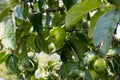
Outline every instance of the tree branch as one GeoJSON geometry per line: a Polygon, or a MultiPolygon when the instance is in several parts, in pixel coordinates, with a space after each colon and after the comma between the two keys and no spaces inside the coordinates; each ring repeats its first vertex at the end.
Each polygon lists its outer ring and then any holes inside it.
{"type": "Polygon", "coordinates": [[[53,12],[62,11],[66,9],[62,7],[58,7],[57,9],[50,9],[52,8],[46,9],[45,13],[46,12],[53,12]]]}

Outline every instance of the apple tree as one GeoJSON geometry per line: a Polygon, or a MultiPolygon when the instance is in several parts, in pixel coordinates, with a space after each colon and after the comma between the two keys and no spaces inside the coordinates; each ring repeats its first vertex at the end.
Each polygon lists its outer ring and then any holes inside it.
{"type": "MultiPolygon", "coordinates": [[[[11,75],[15,75],[15,80],[119,80],[120,78],[120,54],[119,56],[120,50],[120,38],[116,37],[118,29],[120,18],[120,0],[0,0],[0,22],[4,23],[4,37],[0,39],[0,63],[4,62],[6,67],[8,71],[11,75]],[[44,78],[37,79],[34,75],[38,67],[38,63],[39,59],[36,58],[36,54],[41,54],[41,52],[48,54],[52,54],[57,53],[60,57],[62,64],[58,70],[55,70],[58,76],[54,75],[55,74],[50,74],[44,78]],[[2,43],[3,39],[7,46],[6,48],[2,43]]],[[[53,69],[52,62],[49,62],[49,66],[45,70],[53,69]]]]}

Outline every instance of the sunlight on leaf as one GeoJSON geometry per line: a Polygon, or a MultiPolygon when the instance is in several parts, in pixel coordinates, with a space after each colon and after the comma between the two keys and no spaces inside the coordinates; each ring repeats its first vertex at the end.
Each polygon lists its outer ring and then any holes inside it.
{"type": "Polygon", "coordinates": [[[114,10],[112,10],[108,12],[101,16],[98,20],[95,26],[93,33],[93,41],[95,46],[98,46],[102,41],[101,53],[105,55],[107,52],[110,46],[110,42],[111,42],[115,27],[116,27],[119,20],[119,16],[120,17],[118,13],[114,10]]]}
{"type": "Polygon", "coordinates": [[[83,16],[84,15],[88,13],[90,11],[100,7],[103,5],[100,1],[96,0],[86,0],[88,1],[83,1],[85,2],[75,4],[68,12],[66,16],[65,22],[67,27],[67,28],[71,28],[71,26],[77,23],[83,16]]]}

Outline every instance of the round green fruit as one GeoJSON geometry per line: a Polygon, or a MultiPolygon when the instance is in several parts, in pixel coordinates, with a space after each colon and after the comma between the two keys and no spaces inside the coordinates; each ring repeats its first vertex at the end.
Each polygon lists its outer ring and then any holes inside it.
{"type": "Polygon", "coordinates": [[[66,35],[66,33],[64,29],[59,27],[54,27],[54,28],[50,30],[49,35],[50,39],[53,43],[58,44],[64,42],[66,35]]]}
{"type": "Polygon", "coordinates": [[[99,58],[95,61],[94,66],[94,70],[98,72],[104,72],[104,71],[106,67],[106,62],[103,58],[99,58]]]}

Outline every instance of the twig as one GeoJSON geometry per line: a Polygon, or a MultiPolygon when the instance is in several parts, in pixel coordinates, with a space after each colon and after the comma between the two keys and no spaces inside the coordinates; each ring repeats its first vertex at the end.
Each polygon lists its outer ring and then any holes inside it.
{"type": "Polygon", "coordinates": [[[59,7],[56,9],[50,9],[52,8],[46,9],[45,13],[46,12],[53,12],[62,11],[66,9],[63,7],[59,7]]]}

